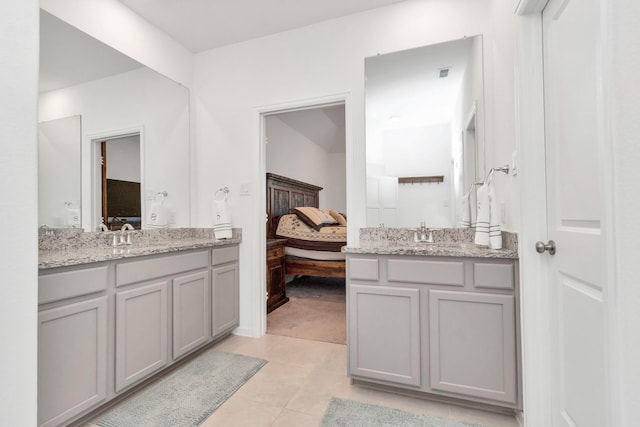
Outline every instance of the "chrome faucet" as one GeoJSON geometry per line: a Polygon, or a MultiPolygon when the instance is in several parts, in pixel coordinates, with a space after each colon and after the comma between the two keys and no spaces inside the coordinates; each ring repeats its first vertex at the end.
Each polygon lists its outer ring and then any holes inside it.
{"type": "Polygon", "coordinates": [[[129,230],[135,230],[133,226],[128,223],[126,223],[121,227],[120,244],[130,245],[132,244],[131,237],[129,230]]]}
{"type": "Polygon", "coordinates": [[[425,226],[425,222],[421,222],[420,229],[414,229],[414,239],[413,239],[415,243],[421,242],[422,243],[434,243],[433,235],[432,230],[425,226]]]}

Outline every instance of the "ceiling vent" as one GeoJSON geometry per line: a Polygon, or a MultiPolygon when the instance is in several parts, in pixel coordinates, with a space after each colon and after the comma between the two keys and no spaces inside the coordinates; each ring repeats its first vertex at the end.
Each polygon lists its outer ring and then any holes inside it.
{"type": "Polygon", "coordinates": [[[448,77],[449,71],[451,67],[447,67],[439,69],[439,78],[444,78],[448,77]]]}

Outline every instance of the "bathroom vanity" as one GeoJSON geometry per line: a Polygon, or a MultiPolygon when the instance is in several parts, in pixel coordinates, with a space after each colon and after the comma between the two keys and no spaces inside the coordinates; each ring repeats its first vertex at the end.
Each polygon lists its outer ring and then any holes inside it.
{"type": "Polygon", "coordinates": [[[79,418],[167,368],[203,346],[228,334],[239,324],[239,288],[238,250],[241,239],[238,233],[230,240],[218,241],[206,236],[182,235],[165,240],[137,244],[134,235],[134,245],[113,247],[106,245],[86,246],[64,250],[45,250],[40,253],[38,332],[39,336],[38,363],[39,374],[38,395],[38,425],[43,426],[59,426],[79,418]]]}
{"type": "Polygon", "coordinates": [[[454,243],[430,244],[396,247],[347,248],[348,373],[354,382],[399,390],[406,393],[442,398],[509,409],[521,409],[521,403],[518,284],[518,263],[516,250],[491,250],[477,247],[471,243],[454,243]]]}

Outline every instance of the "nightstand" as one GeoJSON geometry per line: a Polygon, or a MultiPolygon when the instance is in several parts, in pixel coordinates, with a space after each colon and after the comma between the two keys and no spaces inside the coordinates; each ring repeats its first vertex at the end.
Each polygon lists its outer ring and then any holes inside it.
{"type": "Polygon", "coordinates": [[[267,314],[289,301],[289,299],[286,295],[285,280],[286,276],[285,269],[285,256],[284,247],[287,239],[267,239],[267,277],[266,281],[267,301],[267,314]]]}

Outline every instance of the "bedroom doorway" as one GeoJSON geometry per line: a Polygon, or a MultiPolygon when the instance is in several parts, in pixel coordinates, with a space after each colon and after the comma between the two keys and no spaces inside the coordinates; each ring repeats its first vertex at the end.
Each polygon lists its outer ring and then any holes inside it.
{"type": "MultiPolygon", "coordinates": [[[[319,209],[330,209],[336,212],[346,213],[346,159],[345,100],[274,111],[263,114],[265,149],[265,172],[303,184],[321,188],[314,203],[313,196],[296,195],[295,191],[274,197],[287,198],[279,209],[315,204],[319,209]]],[[[265,262],[266,268],[267,303],[266,333],[342,344],[346,344],[346,301],[344,277],[326,277],[319,274],[326,274],[312,269],[308,272],[302,267],[302,274],[287,274],[287,262],[291,273],[293,255],[303,263],[325,252],[315,250],[315,242],[307,242],[306,249],[291,246],[293,239],[275,235],[269,228],[277,229],[277,223],[267,226],[268,245],[265,262]]],[[[344,255],[338,252],[328,255],[329,260],[318,260],[341,263],[344,269],[344,255]],[[332,259],[341,256],[341,261],[332,259]]],[[[267,221],[276,220],[272,206],[273,201],[266,200],[267,221]]],[[[283,212],[277,212],[277,222],[283,212]]]]}
{"type": "Polygon", "coordinates": [[[94,230],[103,224],[110,230],[119,230],[125,223],[129,223],[136,229],[142,229],[143,205],[142,201],[144,192],[142,154],[142,131],[136,129],[91,136],[94,159],[93,173],[94,177],[94,230]]]}

